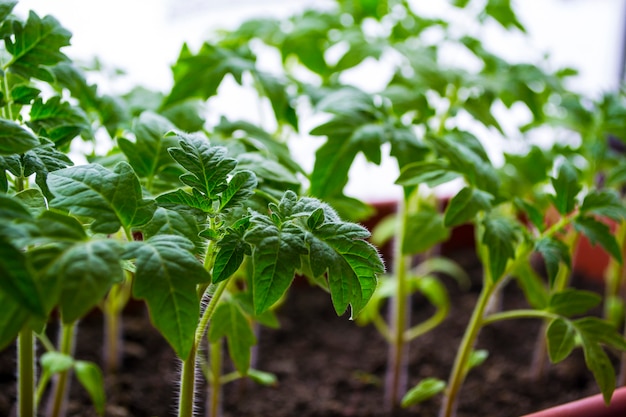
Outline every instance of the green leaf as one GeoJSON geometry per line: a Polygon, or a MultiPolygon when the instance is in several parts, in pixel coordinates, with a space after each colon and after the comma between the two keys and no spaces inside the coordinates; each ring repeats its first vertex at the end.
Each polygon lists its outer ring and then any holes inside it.
{"type": "Polygon", "coordinates": [[[436,208],[424,205],[418,212],[409,214],[407,221],[404,241],[402,244],[402,252],[405,254],[416,254],[421,253],[448,239],[450,235],[450,229],[444,225],[443,216],[438,212],[436,208]]]}
{"type": "Polygon", "coordinates": [[[405,165],[401,170],[400,175],[395,183],[399,185],[406,186],[418,185],[423,183],[431,187],[446,183],[458,177],[460,174],[451,170],[447,162],[441,159],[433,161],[425,161],[415,162],[405,165]]]}
{"type": "Polygon", "coordinates": [[[101,103],[97,93],[97,85],[88,85],[83,71],[71,62],[61,62],[51,68],[57,83],[68,90],[73,97],[77,99],[83,109],[88,110],[94,110],[99,112],[101,103]]]}
{"type": "Polygon", "coordinates": [[[622,261],[622,256],[621,251],[615,237],[611,232],[610,228],[606,224],[599,221],[592,217],[582,215],[575,217],[574,224],[576,230],[584,234],[589,240],[592,245],[598,244],[603,248],[616,260],[621,263],[622,261]]]}
{"type": "Polygon", "coordinates": [[[326,273],[334,308],[337,314],[344,314],[349,304],[351,308],[351,317],[356,317],[371,297],[376,287],[377,275],[384,273],[384,266],[376,249],[363,239],[369,237],[369,232],[360,226],[352,223],[325,223],[307,236],[307,243],[310,249],[310,263],[315,277],[319,277],[326,273]]]}
{"type": "Polygon", "coordinates": [[[8,70],[26,79],[33,77],[48,82],[53,82],[53,78],[46,66],[50,66],[69,59],[59,50],[63,47],[70,45],[71,33],[61,26],[53,16],[46,16],[42,19],[35,12],[31,11],[25,24],[17,20],[13,21],[13,37],[5,37],[6,50],[13,56],[7,65],[8,70]]]}
{"type": "Polygon", "coordinates": [[[89,217],[95,220],[90,227],[94,232],[110,234],[117,232],[121,226],[128,228],[142,225],[148,222],[152,216],[156,206],[155,201],[143,199],[141,187],[137,177],[129,164],[125,162],[119,162],[112,172],[98,164],[92,164],[73,167],[55,171],[48,175],[48,186],[55,197],[51,202],[52,206],[70,211],[73,215],[89,217]]]}
{"type": "Polygon", "coordinates": [[[426,378],[417,385],[409,390],[404,396],[401,403],[402,407],[407,408],[413,405],[423,402],[444,391],[446,387],[446,382],[436,378],[426,378]]]}
{"type": "Polygon", "coordinates": [[[623,351],[626,350],[626,340],[619,334],[614,326],[610,322],[594,317],[586,317],[572,322],[579,335],[583,350],[587,367],[591,370],[607,404],[609,403],[613,392],[615,388],[615,371],[611,362],[601,345],[606,345],[623,351]]]}
{"type": "Polygon", "coordinates": [[[135,141],[133,142],[124,138],[118,138],[118,145],[139,177],[144,178],[153,178],[161,171],[165,168],[176,165],[166,149],[177,145],[177,141],[171,136],[163,136],[168,132],[176,128],[171,122],[163,117],[151,112],[143,112],[134,122],[131,130],[135,135],[135,141]]]}
{"type": "Polygon", "coordinates": [[[241,84],[243,71],[249,71],[255,68],[252,57],[240,51],[231,50],[207,43],[204,43],[197,54],[192,54],[187,45],[183,45],[177,61],[172,68],[174,80],[174,84],[169,95],[164,101],[163,106],[165,108],[179,102],[192,98],[197,98],[205,100],[215,95],[219,86],[226,75],[230,74],[241,84]]]}
{"type": "Polygon", "coordinates": [[[487,263],[490,278],[494,283],[500,280],[503,276],[508,260],[515,258],[515,247],[518,241],[518,237],[516,232],[516,228],[508,219],[487,217],[483,222],[484,232],[481,242],[486,246],[488,254],[487,263]]]}
{"type": "Polygon", "coordinates": [[[475,120],[480,122],[487,127],[494,127],[504,136],[504,131],[495,117],[492,110],[492,106],[494,99],[494,93],[483,93],[480,97],[469,97],[463,104],[462,108],[470,114],[475,120]]]}
{"type": "Polygon", "coordinates": [[[479,211],[488,211],[492,206],[492,200],[495,198],[489,193],[469,187],[465,187],[454,196],[450,201],[445,211],[444,224],[447,227],[452,227],[460,225],[473,219],[479,211]]]}
{"type": "Polygon", "coordinates": [[[16,104],[24,105],[28,105],[38,97],[42,93],[39,89],[26,85],[17,85],[11,89],[11,97],[12,101],[16,104]]]}
{"type": "Polygon", "coordinates": [[[226,337],[230,356],[237,370],[243,375],[247,374],[250,364],[250,349],[256,342],[256,338],[251,328],[252,326],[235,301],[223,300],[219,304],[214,313],[210,323],[208,339],[212,343],[218,343],[222,337],[226,337]]]}
{"type": "Polygon", "coordinates": [[[29,176],[36,173],[35,181],[45,196],[49,199],[53,197],[49,189],[47,182],[48,173],[74,165],[67,155],[59,151],[51,141],[41,138],[41,145],[26,152],[23,157],[23,164],[24,176],[29,176]]]}
{"type": "Polygon", "coordinates": [[[543,237],[535,243],[535,250],[541,254],[545,263],[549,281],[551,288],[554,283],[557,274],[561,263],[563,263],[566,267],[571,268],[571,263],[570,248],[560,240],[550,237],[543,237]]]}
{"type": "Polygon", "coordinates": [[[200,231],[198,225],[198,221],[191,211],[181,210],[175,210],[159,207],[155,212],[152,218],[142,229],[144,233],[144,237],[148,239],[154,236],[168,234],[182,236],[193,242],[198,252],[203,246],[198,235],[200,231]]]}
{"type": "Polygon", "coordinates": [[[280,79],[273,75],[262,71],[254,70],[253,74],[265,96],[269,99],[277,121],[287,123],[297,130],[298,124],[297,114],[292,104],[292,99],[289,95],[287,86],[285,81],[280,79]]]}
{"type": "Polygon", "coordinates": [[[576,197],[581,189],[581,185],[578,180],[578,176],[575,168],[570,162],[565,161],[559,166],[556,178],[552,178],[552,182],[555,192],[553,199],[554,204],[559,213],[563,215],[570,213],[575,208],[576,202],[576,197]]]}
{"type": "Polygon", "coordinates": [[[12,121],[4,119],[0,119],[0,155],[4,155],[21,154],[40,145],[40,141],[35,135],[18,124],[12,121]]]}
{"type": "Polygon", "coordinates": [[[83,387],[87,390],[96,410],[99,415],[103,416],[105,412],[106,396],[104,386],[104,379],[101,370],[95,363],[87,361],[76,361],[74,367],[77,378],[83,387]]]}
{"type": "Polygon", "coordinates": [[[70,370],[74,365],[74,359],[69,355],[65,354],[55,351],[50,351],[42,354],[40,362],[44,371],[51,375],[52,375],[70,370]]]}
{"type": "Polygon", "coordinates": [[[523,212],[537,229],[541,231],[545,230],[544,216],[539,208],[532,204],[517,197],[514,197],[513,201],[514,201],[515,206],[523,212]]]}
{"type": "Polygon", "coordinates": [[[12,11],[19,1],[15,0],[3,0],[1,1],[0,2],[0,21],[3,21],[9,17],[12,11]]]}
{"type": "Polygon", "coordinates": [[[467,366],[466,372],[481,365],[488,359],[489,353],[486,349],[479,349],[477,350],[472,350],[471,354],[468,361],[467,366]]]}
{"type": "Polygon", "coordinates": [[[17,193],[14,197],[19,200],[21,204],[27,207],[32,216],[37,216],[47,210],[47,204],[41,191],[35,188],[30,188],[17,193]]]}
{"type": "Polygon", "coordinates": [[[273,374],[268,372],[264,372],[254,369],[249,369],[247,376],[256,383],[265,386],[276,386],[278,382],[278,378],[273,374]]]}
{"type": "Polygon", "coordinates": [[[440,155],[447,159],[450,170],[459,173],[464,176],[468,184],[496,196],[498,195],[500,184],[497,172],[491,163],[482,145],[475,136],[467,132],[459,131],[451,131],[443,137],[430,137],[429,139],[433,144],[440,155]]]}
{"type": "Polygon", "coordinates": [[[235,273],[239,268],[243,262],[245,255],[252,256],[252,250],[249,244],[243,240],[243,231],[231,229],[228,232],[218,243],[219,250],[216,256],[213,269],[213,275],[212,282],[216,283],[226,279],[235,273]]]}
{"type": "Polygon", "coordinates": [[[212,200],[216,199],[218,194],[225,190],[228,186],[228,175],[233,171],[237,164],[237,160],[226,157],[227,149],[220,146],[211,146],[209,142],[205,137],[190,135],[179,135],[180,139],[178,148],[170,148],[169,151],[172,157],[189,172],[180,178],[183,183],[199,191],[212,200]]]}
{"type": "Polygon", "coordinates": [[[210,281],[210,276],[193,254],[194,245],[184,237],[173,235],[157,235],[143,242],[136,242],[129,244],[124,258],[136,258],[136,271],[133,289],[133,295],[138,298],[145,299],[149,307],[151,318],[155,325],[174,349],[179,358],[186,359],[194,342],[195,331],[199,317],[199,307],[200,301],[196,291],[196,285],[210,281]]]}
{"type": "Polygon", "coordinates": [[[557,363],[568,357],[574,348],[576,343],[576,332],[574,327],[570,323],[570,322],[562,318],[558,318],[551,321],[546,331],[547,343],[548,351],[550,359],[553,363],[557,363]]]}
{"type": "Polygon", "coordinates": [[[122,250],[118,242],[113,240],[106,239],[79,242],[62,251],[46,273],[56,278],[61,286],[61,292],[59,296],[59,305],[62,318],[64,323],[71,323],[82,317],[102,300],[113,284],[123,279],[123,272],[120,261],[122,250]]]}
{"type": "Polygon", "coordinates": [[[514,27],[525,33],[525,29],[518,19],[511,5],[511,0],[489,0],[485,8],[485,13],[493,18],[504,27],[508,29],[509,28],[514,27]]]}
{"type": "Polygon", "coordinates": [[[250,219],[251,225],[245,236],[245,240],[253,245],[253,251],[252,256],[254,268],[253,279],[253,298],[255,314],[259,314],[268,309],[281,298],[293,280],[295,271],[301,267],[300,256],[306,255],[308,251],[304,241],[305,236],[304,231],[292,223],[276,224],[267,216],[254,213],[250,219]]]}
{"type": "Polygon", "coordinates": [[[45,300],[46,294],[42,293],[41,289],[37,281],[37,276],[30,266],[23,251],[17,248],[0,237],[0,290],[10,297],[18,302],[31,313],[45,318],[47,312],[45,300]]]}
{"type": "Polygon", "coordinates": [[[27,124],[38,135],[46,137],[59,146],[67,143],[80,134],[85,134],[88,138],[92,135],[91,130],[91,126],[84,112],[79,107],[72,107],[68,102],[62,102],[60,96],[55,96],[44,102],[40,97],[33,104],[30,111],[30,118],[27,124]]]}
{"type": "Polygon", "coordinates": [[[606,190],[594,190],[586,195],[580,208],[581,213],[595,214],[607,217],[617,221],[620,221],[626,218],[626,208],[615,190],[606,190]]]}
{"type": "Polygon", "coordinates": [[[221,193],[220,210],[223,211],[244,205],[247,200],[253,195],[257,186],[257,180],[255,174],[250,171],[240,171],[235,173],[228,183],[227,188],[221,193]]]}
{"type": "Polygon", "coordinates": [[[7,347],[12,342],[13,342],[27,322],[29,315],[28,310],[24,308],[24,305],[18,301],[12,296],[0,290],[0,305],[2,305],[2,313],[0,316],[0,351],[7,347]]]}
{"type": "Polygon", "coordinates": [[[583,314],[600,304],[602,297],[598,294],[591,292],[570,288],[553,294],[550,298],[547,310],[559,315],[568,317],[575,315],[583,314]]]}
{"type": "Polygon", "coordinates": [[[182,189],[162,194],[156,198],[157,203],[162,206],[174,206],[181,205],[200,210],[205,213],[214,213],[214,208],[212,202],[203,194],[194,188],[191,195],[182,189]]]}
{"type": "Polygon", "coordinates": [[[272,182],[284,184],[284,188],[289,188],[300,187],[301,181],[290,168],[284,165],[279,161],[275,160],[273,154],[269,154],[253,152],[247,152],[237,155],[238,164],[237,169],[241,171],[247,170],[254,172],[261,186],[266,182],[272,182]]]}
{"type": "Polygon", "coordinates": [[[37,219],[37,225],[42,235],[55,242],[65,241],[66,242],[77,242],[87,240],[87,235],[80,222],[73,217],[53,211],[44,211],[37,219]]]}

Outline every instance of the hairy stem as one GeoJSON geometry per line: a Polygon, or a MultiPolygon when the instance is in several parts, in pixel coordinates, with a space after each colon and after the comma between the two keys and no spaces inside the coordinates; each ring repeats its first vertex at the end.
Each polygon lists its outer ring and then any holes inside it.
{"type": "Polygon", "coordinates": [[[193,345],[187,358],[183,360],[183,364],[180,382],[179,402],[178,417],[192,417],[194,408],[195,398],[196,365],[198,350],[211,318],[220,299],[226,289],[229,279],[227,279],[215,285],[211,284],[207,290],[210,300],[201,318],[197,327],[193,345]]]}
{"type": "Polygon", "coordinates": [[[180,384],[178,415],[180,417],[192,417],[194,413],[195,393],[196,363],[196,358],[197,350],[195,344],[194,344],[187,358],[183,361],[180,384]]]}
{"type": "Polygon", "coordinates": [[[18,364],[18,391],[17,396],[18,406],[17,417],[36,417],[35,394],[35,343],[34,336],[31,330],[26,326],[27,328],[21,330],[18,336],[17,348],[18,364]]]}

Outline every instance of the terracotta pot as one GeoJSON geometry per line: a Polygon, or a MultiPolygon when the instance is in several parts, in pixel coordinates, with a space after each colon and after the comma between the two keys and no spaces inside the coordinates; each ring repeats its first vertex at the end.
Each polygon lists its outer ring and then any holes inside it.
{"type": "Polygon", "coordinates": [[[626,416],[626,387],[615,389],[611,402],[609,406],[605,405],[604,401],[601,394],[596,395],[547,409],[523,416],[524,417],[622,417],[626,416]]]}

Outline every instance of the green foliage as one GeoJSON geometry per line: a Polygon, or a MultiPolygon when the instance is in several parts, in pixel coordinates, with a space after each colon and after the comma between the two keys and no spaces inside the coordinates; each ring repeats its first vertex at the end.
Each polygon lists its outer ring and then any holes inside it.
{"type": "MultiPolygon", "coordinates": [[[[116,96],[87,81],[106,72],[98,62],[83,68],[65,55],[71,34],[52,17],[31,12],[25,20],[12,15],[16,1],[0,1],[0,48],[4,58],[0,74],[0,241],[0,349],[33,329],[41,330],[54,308],[66,324],[77,322],[95,306],[124,305],[129,296],[146,301],[153,324],[192,370],[204,336],[216,347],[225,339],[236,373],[270,385],[276,377],[250,368],[250,350],[256,342],[253,325],[278,326],[274,313],[298,273],[328,291],[337,315],[347,311],[361,323],[374,323],[389,343],[405,343],[443,323],[452,303],[438,274],[447,274],[465,286],[468,279],[455,263],[434,257],[413,266],[414,255],[429,257],[458,225],[472,224],[476,231],[477,253],[484,267],[483,291],[448,384],[428,377],[403,397],[406,407],[443,392],[451,405],[467,373],[486,359],[486,352],[472,349],[482,326],[504,318],[539,317],[547,321],[547,349],[552,362],[563,361],[578,345],[606,400],[615,386],[615,376],[604,347],[626,350],[626,341],[605,321],[585,316],[603,300],[598,295],[568,287],[567,275],[574,263],[573,243],[582,235],[622,263],[624,239],[616,237],[611,222],[622,224],[626,216],[622,193],[626,172],[620,149],[626,135],[624,92],[608,93],[594,100],[567,89],[564,81],[576,73],[570,69],[550,70],[550,65],[508,61],[489,50],[483,40],[459,31],[451,21],[417,15],[407,1],[342,0],[323,10],[310,9],[281,19],[249,19],[234,29],[217,33],[194,52],[185,44],[172,68],[172,88],[155,92],[138,86],[116,96]],[[395,184],[403,191],[398,214],[389,218],[384,238],[398,235],[390,276],[378,281],[385,268],[367,230],[354,222],[371,213],[369,205],[345,193],[356,159],[379,165],[389,156],[399,170],[395,184]],[[276,127],[274,131],[245,120],[206,118],[205,104],[217,96],[227,78],[256,93],[261,106],[270,104],[272,115],[260,125],[276,127]],[[417,291],[434,307],[434,314],[421,323],[386,323],[379,311],[386,299],[403,300],[417,291]],[[487,313],[484,309],[510,277],[517,279],[532,309],[487,313]],[[536,129],[552,126],[581,137],[580,145],[538,147],[525,140],[536,129]],[[304,125],[319,143],[310,172],[291,155],[290,142],[304,125]],[[389,78],[366,86],[353,86],[351,72],[366,64],[388,66],[389,78]],[[108,140],[109,150],[103,155],[93,143],[83,156],[89,163],[74,166],[74,148],[95,138],[108,140]],[[502,164],[494,163],[485,146],[491,135],[507,140],[502,164]],[[476,68],[455,65],[444,56],[450,46],[472,56],[476,68]],[[432,191],[453,181],[457,187],[442,213],[432,191]],[[280,67],[271,73],[259,65],[258,55],[269,49],[279,57],[280,67]],[[510,110],[522,106],[530,116],[522,127],[503,123],[510,110]],[[545,263],[545,275],[530,262],[531,255],[540,254],[545,263]],[[431,29],[441,36],[435,44],[421,34],[431,29]]],[[[73,369],[101,414],[104,409],[103,376],[95,365],[51,350],[42,357],[43,377],[73,369]]],[[[525,32],[510,0],[455,0],[450,3],[475,17],[477,24],[492,21],[504,28],[525,32]]],[[[213,375],[209,381],[218,393],[220,381],[234,377],[213,375]]],[[[194,399],[180,398],[181,410],[194,399]]],[[[182,375],[183,387],[195,378],[182,375]]]]}

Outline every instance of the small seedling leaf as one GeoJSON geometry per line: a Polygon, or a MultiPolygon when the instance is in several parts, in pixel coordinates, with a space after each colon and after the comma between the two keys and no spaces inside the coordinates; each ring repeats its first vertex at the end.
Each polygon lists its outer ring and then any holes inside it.
{"type": "Polygon", "coordinates": [[[276,375],[271,373],[258,370],[254,369],[249,369],[247,376],[256,383],[265,386],[278,386],[278,379],[276,375]]]}
{"type": "Polygon", "coordinates": [[[446,387],[446,382],[436,378],[426,378],[418,383],[418,384],[407,392],[403,398],[401,403],[402,407],[407,408],[409,407],[427,400],[444,391],[446,387]]]}
{"type": "Polygon", "coordinates": [[[74,359],[69,355],[54,351],[50,351],[43,354],[42,355],[40,360],[43,370],[49,373],[49,375],[53,375],[57,373],[64,372],[70,370],[74,365],[74,359]]]}
{"type": "Polygon", "coordinates": [[[88,393],[98,414],[103,416],[105,412],[106,396],[104,386],[104,379],[100,368],[93,362],[79,360],[75,362],[74,369],[78,380],[88,393]]]}
{"type": "Polygon", "coordinates": [[[433,161],[425,161],[415,162],[405,165],[401,170],[400,175],[395,183],[404,186],[410,186],[414,185],[425,184],[431,187],[446,183],[460,176],[458,172],[453,171],[445,160],[437,160],[433,161]]]}

